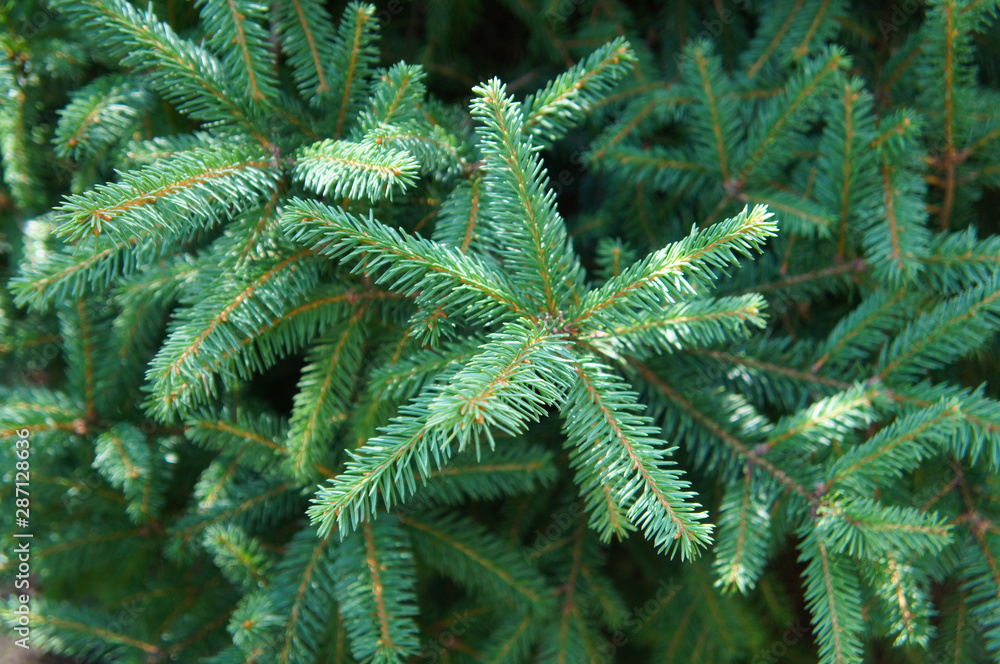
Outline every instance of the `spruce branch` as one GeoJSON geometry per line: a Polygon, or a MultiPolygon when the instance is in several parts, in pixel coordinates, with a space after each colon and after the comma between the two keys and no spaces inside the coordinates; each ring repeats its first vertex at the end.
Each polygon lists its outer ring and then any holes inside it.
{"type": "Polygon", "coordinates": [[[151,229],[137,232],[126,244],[117,243],[107,235],[97,236],[89,252],[65,246],[39,256],[38,260],[22,263],[20,275],[11,281],[11,289],[18,304],[39,310],[47,308],[54,302],[82,296],[89,291],[105,291],[120,278],[129,278],[143,266],[160,259],[176,250],[182,239],[165,230],[151,229]]]}
{"type": "Polygon", "coordinates": [[[338,543],[335,537],[319,535],[314,527],[303,527],[293,535],[280,561],[276,564],[275,571],[268,593],[270,604],[282,628],[276,633],[276,647],[262,649],[262,652],[272,652],[279,664],[290,664],[314,659],[320,651],[325,638],[326,626],[330,617],[339,614],[333,593],[328,590],[334,586],[338,543]]]}
{"type": "Polygon", "coordinates": [[[460,451],[473,441],[478,452],[481,435],[489,440],[491,449],[495,447],[491,428],[510,435],[523,433],[528,420],[536,420],[545,413],[545,407],[561,402],[572,381],[570,366],[571,358],[561,337],[544,327],[531,328],[514,321],[490,336],[477,354],[471,358],[429,405],[428,425],[442,432],[449,439],[456,437],[460,451]]]}
{"type": "Polygon", "coordinates": [[[351,317],[314,347],[309,356],[296,392],[287,444],[288,461],[295,476],[307,478],[323,459],[328,441],[335,431],[339,422],[346,420],[355,390],[355,384],[361,364],[365,339],[363,323],[365,309],[360,306],[351,317]]]}
{"type": "Polygon", "coordinates": [[[862,661],[861,635],[863,631],[860,586],[856,573],[813,532],[805,534],[800,546],[800,561],[806,563],[805,577],[807,605],[811,614],[819,646],[820,661],[824,664],[848,664],[862,661]]]}
{"type": "Polygon", "coordinates": [[[479,145],[487,162],[486,188],[502,256],[517,279],[530,286],[530,295],[544,311],[554,315],[563,302],[580,289],[582,274],[578,260],[572,251],[562,219],[556,210],[553,192],[545,189],[545,172],[530,140],[523,137],[524,119],[520,104],[507,97],[506,87],[496,78],[487,84],[473,89],[477,96],[472,105],[472,115],[485,125],[479,136],[479,145]]]}
{"type": "Polygon", "coordinates": [[[327,100],[333,91],[333,83],[328,66],[335,61],[334,48],[334,24],[322,3],[317,0],[278,0],[278,9],[280,16],[281,47],[288,59],[292,74],[300,93],[312,106],[317,107],[327,100]]]}
{"type": "Polygon", "coordinates": [[[825,541],[833,553],[845,553],[855,557],[879,561],[886,555],[894,555],[906,559],[925,554],[938,554],[951,540],[951,529],[939,515],[922,512],[914,508],[881,505],[878,501],[864,498],[825,500],[817,511],[816,531],[825,541]]]}
{"type": "MultiPolygon", "coordinates": [[[[234,337],[255,338],[261,320],[270,321],[290,312],[317,283],[319,265],[311,250],[303,250],[278,260],[270,260],[256,266],[252,277],[242,281],[233,282],[225,267],[206,272],[202,279],[225,288],[213,288],[214,298],[195,300],[171,326],[168,337],[150,365],[147,376],[152,384],[146,408],[156,417],[165,420],[183,411],[201,404],[219,388],[216,375],[220,367],[219,356],[226,354],[234,337]]],[[[252,355],[249,362],[235,367],[221,366],[240,375],[254,366],[252,355]]]]}
{"type": "Polygon", "coordinates": [[[492,319],[507,312],[518,313],[525,311],[522,294],[503,275],[474,256],[468,256],[428,240],[408,236],[381,224],[373,218],[356,217],[341,210],[309,201],[294,199],[282,216],[282,222],[294,240],[316,247],[322,255],[360,262],[354,270],[368,273],[382,271],[377,283],[389,283],[391,289],[410,295],[420,292],[425,297],[448,303],[449,309],[466,309],[478,318],[492,319]]]}
{"type": "Polygon", "coordinates": [[[717,541],[715,551],[714,571],[718,577],[715,584],[728,591],[737,590],[741,593],[747,593],[758,581],[764,570],[772,540],[770,510],[777,497],[776,485],[748,464],[743,478],[727,491],[719,510],[717,541]]]}
{"type": "Polygon", "coordinates": [[[273,55],[268,46],[266,5],[255,0],[196,0],[208,37],[208,45],[221,56],[222,66],[228,79],[237,90],[246,91],[245,99],[259,107],[274,99],[278,92],[274,71],[273,55]]]}
{"type": "Polygon", "coordinates": [[[359,451],[353,454],[344,471],[317,492],[307,513],[324,537],[337,525],[342,538],[354,530],[367,519],[374,518],[380,503],[389,508],[411,496],[417,491],[417,469],[423,479],[431,472],[432,464],[440,469],[453,453],[452,447],[440,440],[440,434],[428,424],[429,406],[433,394],[439,387],[432,385],[410,403],[400,408],[399,413],[376,437],[369,439],[359,451]]]}
{"type": "Polygon", "coordinates": [[[922,314],[903,329],[890,345],[883,348],[878,361],[878,379],[883,380],[916,379],[954,359],[970,353],[993,336],[1000,325],[1000,274],[995,274],[990,279],[947,300],[922,314]]]}
{"type": "Polygon", "coordinates": [[[98,186],[83,194],[70,197],[60,208],[55,220],[62,223],[56,233],[71,242],[80,243],[89,237],[105,234],[118,244],[126,245],[137,235],[145,231],[183,235],[189,233],[195,224],[205,227],[214,222],[218,215],[247,209],[272,193],[276,187],[278,176],[264,155],[253,149],[236,150],[224,155],[201,150],[174,154],[170,159],[134,173],[123,174],[121,182],[98,186]]]}
{"type": "Polygon", "coordinates": [[[138,81],[118,74],[111,74],[97,79],[85,87],[75,92],[72,100],[61,112],[54,139],[57,157],[71,157],[77,160],[95,156],[102,150],[128,137],[151,106],[153,100],[149,90],[138,81]]]}
{"type": "Polygon", "coordinates": [[[425,516],[400,516],[399,519],[410,533],[415,550],[427,564],[472,590],[485,595],[501,597],[520,613],[543,614],[547,606],[551,602],[545,578],[494,535],[466,518],[459,518],[440,511],[433,511],[425,516]]]}
{"type": "Polygon", "coordinates": [[[524,103],[524,121],[523,130],[528,132],[543,145],[548,145],[556,141],[581,120],[583,115],[596,103],[605,98],[618,82],[628,74],[636,60],[630,45],[624,38],[619,37],[601,47],[546,85],[544,89],[529,96],[524,103]]]}
{"type": "Polygon", "coordinates": [[[945,447],[946,442],[958,424],[960,409],[956,403],[943,400],[927,409],[910,413],[896,420],[863,443],[840,457],[830,468],[826,482],[827,488],[843,485],[861,492],[876,478],[891,478],[915,467],[920,460],[945,447]]]}
{"type": "Polygon", "coordinates": [[[623,271],[621,275],[608,281],[605,285],[586,294],[577,308],[570,315],[571,325],[614,325],[627,324],[645,308],[662,306],[699,293],[714,275],[711,268],[724,268],[737,262],[736,252],[748,257],[753,250],[759,250],[766,238],[775,234],[777,226],[764,206],[758,206],[752,209],[746,208],[737,216],[702,230],[696,230],[685,239],[662,249],[623,271]]]}
{"type": "Polygon", "coordinates": [[[352,653],[358,660],[391,663],[401,663],[418,651],[417,627],[414,620],[417,615],[416,594],[416,573],[407,535],[398,521],[390,517],[384,517],[373,523],[366,522],[339,545],[338,556],[334,569],[339,607],[352,648],[352,653]],[[366,574],[358,575],[358,568],[365,570],[366,574]]]}
{"type": "MultiPolygon", "coordinates": [[[[648,418],[638,415],[634,395],[622,388],[621,381],[598,362],[584,360],[575,363],[576,378],[563,409],[567,444],[575,448],[570,461],[577,471],[578,480],[590,493],[603,491],[603,485],[610,484],[614,509],[628,508],[627,517],[630,522],[643,529],[647,537],[658,549],[672,553],[679,550],[684,559],[693,557],[699,547],[707,545],[712,527],[702,522],[708,514],[696,511],[700,506],[688,500],[694,496],[677,470],[668,470],[664,456],[672,450],[654,437],[656,431],[648,418]]],[[[600,500],[588,496],[588,507],[592,508],[591,524],[606,538],[622,529],[614,528],[614,512],[605,510],[600,500]]]]}
{"type": "Polygon", "coordinates": [[[427,91],[424,82],[426,75],[421,66],[402,63],[398,63],[385,70],[380,70],[368,101],[368,108],[361,113],[360,133],[366,134],[381,126],[396,126],[421,118],[420,106],[427,91]]]}
{"type": "Polygon", "coordinates": [[[125,66],[147,70],[152,84],[167,99],[177,104],[178,108],[195,118],[209,122],[236,123],[265,143],[257,122],[247,105],[244,97],[237,93],[227,80],[222,64],[206,50],[179,37],[168,25],[157,19],[151,9],[143,13],[125,0],[88,0],[81,2],[53,0],[52,6],[81,28],[91,27],[90,38],[107,49],[109,54],[120,59],[125,66]]]}
{"type": "Polygon", "coordinates": [[[354,120],[361,106],[360,99],[367,86],[367,79],[373,74],[379,55],[377,44],[379,24],[375,16],[376,9],[374,5],[354,0],[346,6],[334,38],[332,59],[328,67],[334,82],[332,87],[340,99],[336,99],[336,119],[333,136],[338,137],[345,135],[346,123],[354,120]]]}
{"type": "Polygon", "coordinates": [[[753,329],[765,327],[763,312],[766,303],[761,296],[754,294],[745,296],[710,299],[693,299],[639,312],[630,323],[616,326],[606,331],[599,329],[581,336],[607,354],[625,353],[639,357],[650,352],[669,353],[692,346],[709,345],[750,335],[753,329]]]}
{"type": "MultiPolygon", "coordinates": [[[[710,167],[713,173],[723,182],[729,182],[731,175],[732,152],[739,134],[736,92],[732,83],[722,70],[721,59],[713,53],[712,45],[706,41],[693,41],[686,46],[681,58],[680,72],[683,80],[683,89],[678,93],[691,99],[691,104],[701,107],[706,112],[693,114],[692,136],[699,148],[698,159],[694,162],[702,167],[710,167]]],[[[671,165],[670,169],[676,169],[679,165],[671,165]]]]}
{"type": "Polygon", "coordinates": [[[395,189],[403,190],[414,183],[418,162],[409,154],[403,150],[380,149],[378,143],[371,141],[356,143],[345,141],[333,141],[329,139],[302,149],[297,153],[294,176],[308,188],[324,196],[377,199],[384,197],[391,199],[395,189]]]}

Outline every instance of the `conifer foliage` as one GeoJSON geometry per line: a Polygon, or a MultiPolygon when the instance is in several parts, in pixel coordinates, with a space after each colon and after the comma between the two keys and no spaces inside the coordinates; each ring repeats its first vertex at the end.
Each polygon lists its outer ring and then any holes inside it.
{"type": "MultiPolygon", "coordinates": [[[[997,400],[1000,256],[994,207],[1000,185],[1000,73],[995,68],[999,2],[967,0],[874,4],[811,0],[666,5],[647,17],[614,0],[506,3],[528,38],[528,60],[508,76],[483,76],[467,103],[450,104],[427,93],[438,75],[468,66],[441,67],[433,46],[414,56],[427,66],[383,59],[409,44],[393,14],[366,3],[311,0],[216,0],[142,5],[124,0],[52,0],[3,5],[0,118],[5,289],[0,296],[4,386],[0,386],[0,429],[6,442],[30,432],[31,646],[97,662],[676,662],[1000,662],[1000,404],[997,400]]],[[[427,3],[427,42],[446,50],[469,20],[479,3],[427,3]]],[[[18,625],[18,592],[0,606],[5,624],[18,625]]],[[[0,489],[14,496],[14,464],[0,476],[0,489]]],[[[20,531],[12,508],[0,516],[7,532],[20,531]]],[[[0,562],[16,570],[10,537],[0,562]]]]}

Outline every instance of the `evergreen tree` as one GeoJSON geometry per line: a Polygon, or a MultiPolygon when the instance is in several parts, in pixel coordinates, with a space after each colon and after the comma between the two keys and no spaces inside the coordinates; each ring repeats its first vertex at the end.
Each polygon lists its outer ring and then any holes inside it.
{"type": "MultiPolygon", "coordinates": [[[[6,532],[31,532],[31,646],[100,662],[578,662],[643,661],[1000,662],[1000,410],[995,383],[1000,305],[1000,249],[992,207],[1000,181],[997,1],[940,0],[879,5],[833,0],[779,0],[695,5],[677,0],[644,15],[615,0],[505,3],[505,21],[522,23],[526,60],[502,78],[484,74],[461,104],[428,94],[495,64],[467,54],[444,76],[441,63],[493,8],[482,2],[428,2],[419,55],[393,7],[294,0],[132,4],[126,0],[55,0],[6,3],[0,125],[6,291],[0,297],[4,386],[0,387],[0,428],[13,462],[0,478],[5,497],[30,494],[0,515],[6,532]],[[31,507],[27,527],[12,507],[31,507]]],[[[24,589],[11,592],[0,615],[17,628],[24,589]]],[[[20,562],[8,537],[0,560],[13,579],[20,562]]]]}

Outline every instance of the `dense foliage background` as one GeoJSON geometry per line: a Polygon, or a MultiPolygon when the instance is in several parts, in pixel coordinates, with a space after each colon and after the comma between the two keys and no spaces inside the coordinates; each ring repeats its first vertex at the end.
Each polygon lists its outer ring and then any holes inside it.
{"type": "MultiPolygon", "coordinates": [[[[5,590],[19,577],[13,532],[31,529],[31,646],[85,660],[112,662],[1000,662],[1000,405],[998,401],[1000,119],[998,2],[980,0],[640,2],[541,0],[344,3],[314,0],[228,1],[6,0],[0,69],[0,333],[0,426],[11,461],[2,472],[5,590]],[[30,449],[30,527],[17,525],[15,513],[20,449],[30,449]]],[[[16,590],[0,612],[14,629],[20,604],[16,590]]]]}

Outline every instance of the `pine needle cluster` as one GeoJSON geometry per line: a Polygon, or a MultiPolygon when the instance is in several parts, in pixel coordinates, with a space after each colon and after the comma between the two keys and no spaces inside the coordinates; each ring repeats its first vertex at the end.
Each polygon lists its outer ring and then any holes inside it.
{"type": "MultiPolygon", "coordinates": [[[[5,4],[0,109],[5,287],[0,296],[2,438],[31,432],[32,647],[89,661],[244,663],[560,662],[1000,662],[1000,403],[997,399],[1000,257],[993,204],[1000,188],[1000,73],[995,68],[999,2],[968,0],[895,3],[886,11],[846,0],[781,0],[694,5],[679,0],[643,17],[616,0],[505,3],[511,21],[523,21],[533,92],[493,75],[468,88],[468,103],[448,103],[428,93],[442,57],[427,46],[422,65],[384,59],[407,44],[390,12],[355,0],[337,8],[317,0],[210,0],[146,5],[120,0],[52,0],[5,4]]],[[[428,3],[427,42],[447,52],[481,3],[428,3]]],[[[17,626],[17,592],[0,604],[0,618],[17,626]]],[[[4,466],[0,487],[9,496],[21,480],[4,466]]],[[[0,515],[6,531],[17,531],[13,508],[0,515]]],[[[9,538],[0,563],[16,570],[9,538]]]]}

